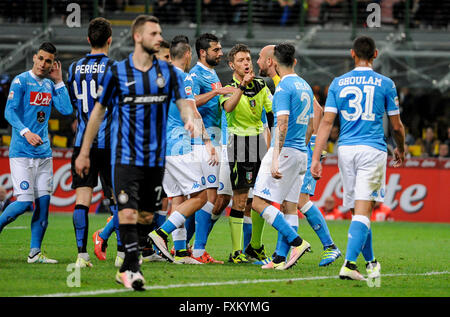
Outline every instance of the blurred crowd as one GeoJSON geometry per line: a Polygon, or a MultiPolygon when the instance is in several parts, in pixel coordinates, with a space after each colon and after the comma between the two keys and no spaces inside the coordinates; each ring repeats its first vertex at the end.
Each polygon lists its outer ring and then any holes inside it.
{"type": "MultiPolygon", "coordinates": [[[[255,23],[278,25],[290,25],[299,23],[299,14],[303,10],[306,24],[321,24],[338,23],[349,25],[353,22],[353,0],[253,0],[253,18],[255,23]],[[299,7],[303,4],[303,8],[299,7]]],[[[426,28],[447,28],[450,20],[450,0],[410,0],[410,26],[426,28]]],[[[202,21],[228,25],[247,22],[248,0],[201,0],[202,6],[202,21]]],[[[148,0],[150,12],[158,17],[162,23],[176,24],[185,21],[196,23],[196,0],[148,0]]],[[[385,25],[403,25],[405,18],[406,0],[356,0],[357,24],[363,26],[368,15],[367,6],[371,3],[379,3],[381,10],[381,22],[385,25]]],[[[0,12],[6,12],[3,17],[6,22],[28,22],[37,23],[42,21],[43,0],[1,0],[0,5],[0,12]]],[[[48,16],[63,20],[67,15],[66,8],[69,3],[79,3],[84,18],[91,19],[94,14],[94,1],[88,0],[47,0],[48,16]]],[[[110,1],[98,1],[98,12],[110,19],[110,15],[125,12],[132,6],[141,6],[145,5],[145,0],[114,0],[110,1]]]]}
{"type": "MultiPolygon", "coordinates": [[[[407,153],[407,157],[426,157],[449,158],[450,136],[450,97],[435,91],[426,90],[422,91],[415,89],[414,93],[409,89],[403,86],[398,92],[401,115],[402,120],[405,126],[406,134],[405,140],[407,153]]],[[[75,113],[70,116],[61,116],[58,111],[54,111],[49,122],[49,136],[53,147],[68,148],[73,146],[77,124],[75,113]]],[[[12,78],[7,74],[1,74],[0,79],[0,131],[0,146],[8,146],[10,141],[11,128],[4,117],[4,112],[12,78]]],[[[339,122],[338,117],[330,134],[327,150],[330,156],[336,153],[336,147],[339,137],[339,122]]],[[[315,97],[321,105],[325,105],[328,87],[312,86],[315,97]]],[[[388,127],[385,132],[388,144],[388,151],[391,152],[395,146],[388,127]]]]}

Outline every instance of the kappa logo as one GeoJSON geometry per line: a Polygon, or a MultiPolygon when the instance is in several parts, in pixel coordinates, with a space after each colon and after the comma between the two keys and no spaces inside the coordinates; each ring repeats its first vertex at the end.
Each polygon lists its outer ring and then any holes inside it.
{"type": "Polygon", "coordinates": [[[196,180],[193,184],[192,189],[196,189],[200,187],[200,185],[196,180]]]}
{"type": "Polygon", "coordinates": [[[268,188],[264,188],[261,192],[262,193],[265,195],[270,196],[271,196],[270,190],[268,188]]]}

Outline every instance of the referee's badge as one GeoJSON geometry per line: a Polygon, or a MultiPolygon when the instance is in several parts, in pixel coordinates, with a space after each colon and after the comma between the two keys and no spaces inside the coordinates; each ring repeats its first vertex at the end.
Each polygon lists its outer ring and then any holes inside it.
{"type": "Polygon", "coordinates": [[[256,101],[254,99],[250,99],[249,103],[250,101],[250,105],[253,109],[256,105],[256,101]]]}
{"type": "Polygon", "coordinates": [[[246,179],[248,183],[251,183],[253,178],[253,172],[246,172],[246,179]]]}
{"type": "Polygon", "coordinates": [[[122,205],[127,203],[129,199],[128,195],[122,190],[118,196],[118,200],[121,205],[122,203],[122,205]]]}

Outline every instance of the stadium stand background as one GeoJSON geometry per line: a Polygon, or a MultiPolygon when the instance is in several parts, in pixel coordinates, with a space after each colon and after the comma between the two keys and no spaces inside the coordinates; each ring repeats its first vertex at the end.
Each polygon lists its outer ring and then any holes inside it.
{"type": "MultiPolygon", "coordinates": [[[[248,45],[251,49],[255,70],[259,50],[267,44],[288,41],[295,44],[298,56],[297,72],[310,83],[318,100],[324,105],[328,86],[334,77],[350,70],[353,66],[349,50],[356,35],[366,34],[372,36],[376,41],[380,54],[374,65],[375,70],[393,79],[397,85],[403,120],[408,132],[407,140],[411,156],[438,156],[441,144],[450,144],[450,0],[380,0],[376,1],[358,0],[154,0],[96,0],[92,1],[20,0],[0,0],[0,90],[0,136],[0,144],[7,145],[10,131],[3,114],[10,81],[17,74],[32,67],[32,56],[40,43],[45,40],[51,40],[57,47],[65,72],[72,61],[78,59],[89,51],[86,35],[89,20],[96,16],[103,16],[113,23],[113,43],[109,55],[119,61],[133,50],[129,30],[130,23],[138,14],[147,13],[156,15],[161,21],[164,38],[169,40],[175,35],[186,34],[194,45],[195,37],[204,32],[214,33],[220,38],[225,55],[233,45],[240,42],[248,45]],[[78,4],[81,11],[81,27],[68,27],[71,12],[66,9],[71,2],[78,4]],[[381,27],[369,27],[367,18],[372,12],[366,10],[371,3],[379,4],[381,27]]],[[[55,111],[54,121],[49,123],[54,146],[71,147],[75,125],[74,117],[66,118],[58,116],[55,111]]],[[[231,79],[231,72],[225,61],[215,69],[224,84],[231,79]]],[[[386,133],[389,137],[389,129],[386,123],[386,133]]],[[[268,84],[273,90],[273,85],[269,79],[268,84]]],[[[194,53],[193,64],[197,60],[194,53]]]]}

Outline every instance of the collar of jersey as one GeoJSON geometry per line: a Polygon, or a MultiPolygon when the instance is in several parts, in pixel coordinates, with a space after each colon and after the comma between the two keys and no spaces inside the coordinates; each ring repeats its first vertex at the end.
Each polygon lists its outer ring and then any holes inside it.
{"type": "Polygon", "coordinates": [[[106,54],[105,53],[101,53],[93,54],[89,53],[85,55],[89,57],[102,56],[106,56],[106,54]]]}
{"type": "MultiPolygon", "coordinates": [[[[130,66],[135,69],[141,72],[143,72],[136,68],[135,67],[132,59],[133,53],[131,53],[130,52],[129,57],[130,66]]],[[[153,56],[152,67],[147,70],[147,72],[151,70],[152,68],[153,70],[153,65],[155,65],[157,59],[156,58],[154,54],[153,56]]]]}
{"type": "Polygon", "coordinates": [[[298,77],[298,75],[294,73],[293,74],[289,74],[282,77],[284,78],[281,78],[280,82],[284,80],[285,78],[292,77],[298,77]]]}
{"type": "Polygon", "coordinates": [[[214,74],[215,73],[214,69],[211,69],[206,66],[200,62],[198,60],[197,65],[198,65],[204,69],[214,74]]]}
{"type": "Polygon", "coordinates": [[[30,76],[34,79],[40,84],[43,84],[41,83],[45,80],[43,79],[42,79],[35,75],[32,71],[33,70],[29,70],[29,72],[30,76]]]}
{"type": "Polygon", "coordinates": [[[355,67],[354,70],[357,71],[369,71],[373,70],[372,68],[368,67],[355,67]]]}

